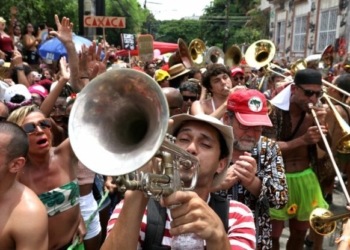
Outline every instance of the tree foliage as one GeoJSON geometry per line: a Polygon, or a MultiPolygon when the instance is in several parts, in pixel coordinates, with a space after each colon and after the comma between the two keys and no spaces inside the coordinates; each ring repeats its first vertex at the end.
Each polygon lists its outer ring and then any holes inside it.
{"type": "Polygon", "coordinates": [[[181,38],[188,44],[194,39],[196,38],[203,39],[203,36],[200,23],[198,20],[188,20],[180,19],[182,20],[177,20],[163,21],[159,22],[159,26],[158,31],[156,34],[156,39],[160,41],[171,42],[177,42],[178,38],[181,38]]]}
{"type": "Polygon", "coordinates": [[[32,23],[36,27],[43,23],[45,23],[50,27],[56,28],[54,19],[54,15],[57,14],[61,17],[65,16],[69,17],[74,24],[76,30],[78,26],[78,1],[76,0],[15,0],[2,0],[0,6],[0,16],[2,16],[9,21],[11,17],[10,10],[11,6],[16,6],[18,11],[17,12],[16,18],[23,28],[25,28],[27,23],[32,23]]]}
{"type": "Polygon", "coordinates": [[[149,10],[141,8],[140,4],[135,0],[106,0],[106,16],[117,16],[126,18],[126,28],[120,29],[106,29],[106,31],[109,43],[120,45],[120,33],[134,34],[138,34],[142,33],[144,24],[146,20],[149,15],[149,10]]]}

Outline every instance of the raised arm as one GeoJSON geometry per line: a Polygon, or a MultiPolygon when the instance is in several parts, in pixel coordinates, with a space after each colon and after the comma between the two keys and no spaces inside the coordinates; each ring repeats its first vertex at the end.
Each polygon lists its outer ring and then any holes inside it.
{"type": "Polygon", "coordinates": [[[73,31],[73,23],[70,22],[69,18],[63,17],[61,23],[57,15],[55,15],[55,20],[57,28],[57,31],[51,31],[50,34],[56,37],[62,42],[65,47],[67,51],[69,63],[69,66],[71,74],[70,83],[74,91],[77,93],[81,90],[81,87],[79,81],[79,62],[78,57],[73,40],[72,29],[73,31]]]}

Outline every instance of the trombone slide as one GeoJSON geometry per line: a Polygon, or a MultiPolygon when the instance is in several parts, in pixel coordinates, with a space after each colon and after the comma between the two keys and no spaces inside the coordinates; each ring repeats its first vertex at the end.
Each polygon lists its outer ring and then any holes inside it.
{"type": "Polygon", "coordinates": [[[315,110],[312,108],[313,104],[311,103],[308,104],[308,105],[311,111],[313,117],[319,130],[327,152],[334,168],[337,176],[339,180],[339,182],[341,186],[345,196],[348,204],[350,203],[350,198],[348,193],[344,182],[342,178],[342,176],[336,163],[330,147],[327,140],[325,135],[322,133],[322,129],[316,114],[315,110]]]}

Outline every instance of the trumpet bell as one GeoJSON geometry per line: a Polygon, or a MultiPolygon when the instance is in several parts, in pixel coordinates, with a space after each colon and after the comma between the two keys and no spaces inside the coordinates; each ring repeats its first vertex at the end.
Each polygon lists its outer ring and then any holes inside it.
{"type": "Polygon", "coordinates": [[[247,63],[250,67],[258,68],[258,69],[265,66],[271,62],[275,55],[276,51],[275,45],[270,41],[268,40],[259,40],[250,45],[247,50],[245,54],[245,59],[247,63]]]}
{"type": "Polygon", "coordinates": [[[189,52],[191,59],[193,63],[193,66],[197,68],[201,68],[205,66],[205,61],[204,54],[206,49],[206,45],[205,44],[202,40],[198,39],[195,39],[191,41],[188,47],[189,52]]]}
{"type": "Polygon", "coordinates": [[[217,46],[213,46],[209,48],[206,54],[206,61],[210,61],[212,63],[219,63],[223,64],[224,63],[224,59],[225,55],[223,51],[218,47],[217,46]]]}
{"type": "Polygon", "coordinates": [[[231,68],[235,66],[239,66],[242,59],[242,55],[241,51],[238,46],[234,45],[227,50],[224,57],[225,65],[231,68]]]}
{"type": "Polygon", "coordinates": [[[159,85],[145,73],[129,69],[116,69],[105,72],[94,79],[80,92],[72,109],[69,120],[69,135],[71,146],[79,160],[91,170],[102,175],[117,176],[132,172],[144,165],[154,156],[162,144],[167,131],[169,113],[166,99],[159,85]]]}
{"type": "Polygon", "coordinates": [[[312,211],[312,212],[310,216],[310,225],[313,230],[317,233],[324,236],[330,234],[334,232],[336,228],[336,221],[332,221],[330,220],[334,215],[332,212],[326,209],[322,208],[317,208],[312,211]]]}

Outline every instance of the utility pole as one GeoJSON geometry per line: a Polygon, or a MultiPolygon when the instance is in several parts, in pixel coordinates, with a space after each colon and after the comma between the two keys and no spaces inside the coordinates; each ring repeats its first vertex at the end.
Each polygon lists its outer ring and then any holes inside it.
{"type": "Polygon", "coordinates": [[[223,45],[223,50],[225,53],[228,47],[228,43],[229,29],[229,21],[230,5],[230,1],[232,0],[227,0],[226,7],[226,24],[225,35],[223,45]]]}

